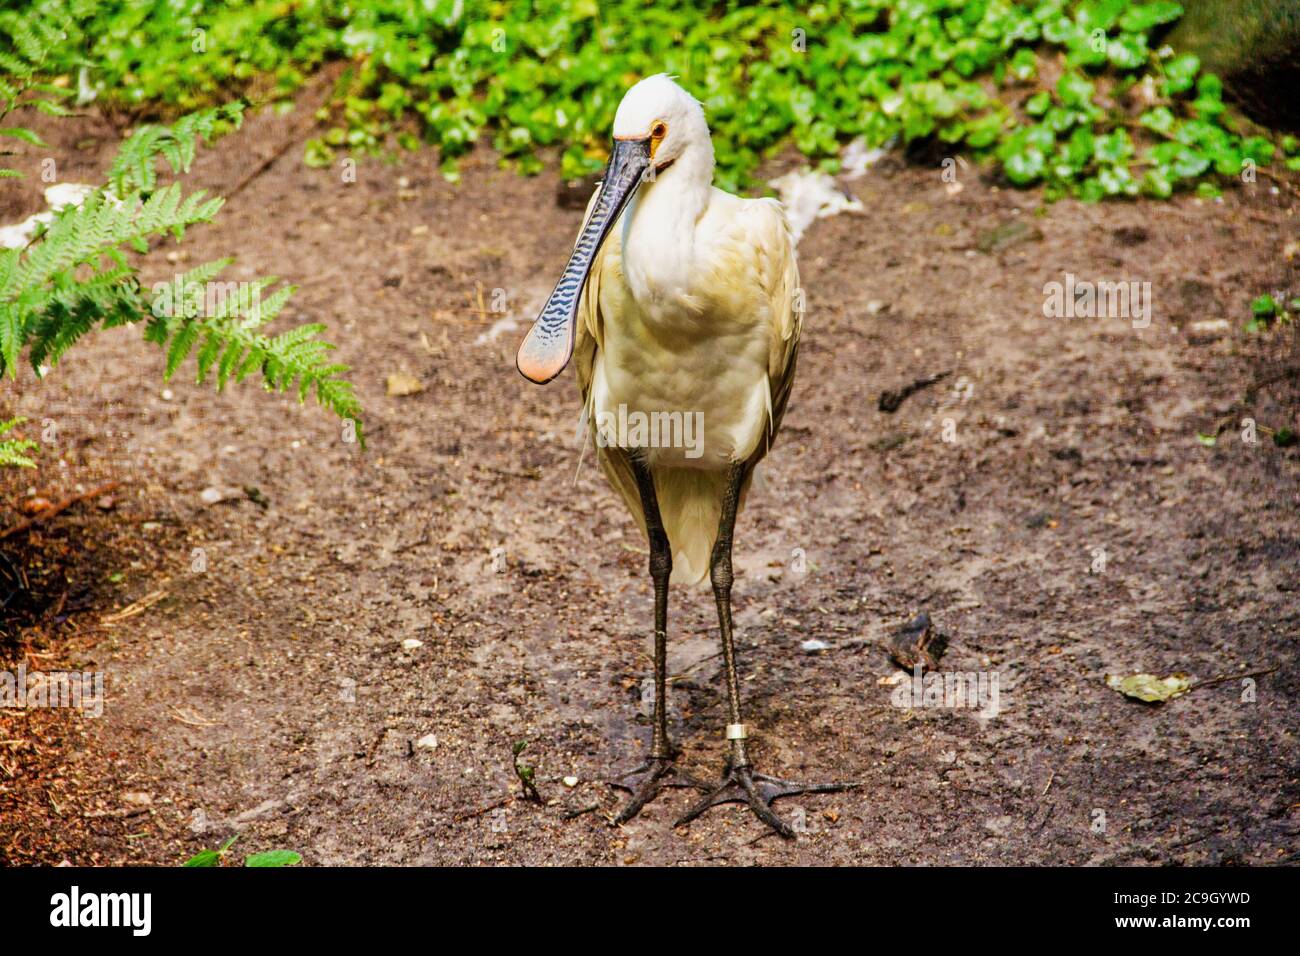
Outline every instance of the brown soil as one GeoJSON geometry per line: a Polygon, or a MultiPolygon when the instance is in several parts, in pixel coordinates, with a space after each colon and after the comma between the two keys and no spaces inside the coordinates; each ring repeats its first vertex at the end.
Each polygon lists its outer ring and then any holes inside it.
{"type": "MultiPolygon", "coordinates": [[[[859,780],[861,790],[778,803],[806,831],[792,844],[773,838],[741,807],[718,808],[681,831],[670,825],[691,797],[676,791],[618,830],[604,822],[621,797],[599,781],[642,760],[649,741],[641,690],[649,669],[650,594],[643,541],[589,459],[580,469],[572,375],[539,390],[516,375],[512,354],[524,327],[489,311],[498,288],[515,316],[530,317],[556,277],[582,213],[557,207],[555,175],[520,179],[478,152],[458,188],[443,182],[429,153],[360,163],[356,184],[302,165],[295,145],[227,205],[215,227],[192,231],[174,264],[151,256],[149,280],[236,251],[235,279],[275,273],[299,284],[288,319],[326,321],[366,405],[370,451],[345,443],[329,415],[246,385],[218,395],[184,381],[161,385],[162,357],[131,328],[92,336],[40,386],[29,375],[0,387],[0,412],[58,423],[40,471],[2,476],[7,527],[29,485],[54,499],[111,477],[124,483],[107,510],[89,502],[0,547],[35,569],[36,606],[12,627],[5,658],[51,669],[59,662],[106,671],[110,701],[99,720],[48,712],[0,712],[0,862],[177,862],[238,832],[242,849],[295,848],[310,864],[559,863],[1296,863],[1300,527],[1300,449],[1240,440],[1240,419],[1296,428],[1298,358],[1293,325],[1252,337],[1242,331],[1251,297],[1267,289],[1300,292],[1294,186],[1263,179],[1216,202],[1040,206],[1035,192],[1000,191],[970,168],[952,197],[935,169],[889,160],[852,185],[868,211],[815,224],[799,246],[809,305],[799,376],[783,433],[738,528],[736,598],[743,686],[759,769],[793,778],[859,780]],[[889,633],[922,608],[951,639],[941,669],[998,673],[1001,713],[891,707],[889,633]],[[1121,319],[1045,319],[1043,285],[1065,275],[1151,282],[1155,317],[1144,331],[1121,319]],[[1253,702],[1236,676],[1154,707],[1106,688],[1106,673],[1185,672],[1200,680],[1263,670],[1253,702]],[[521,799],[510,754],[521,739],[546,804],[521,799]],[[882,414],[879,393],[946,370],[952,375],[882,414]],[[205,507],[199,492],[212,485],[257,488],[267,507],[248,497],[205,507]],[[424,392],[388,398],[384,378],[399,370],[421,378],[424,392]],[[99,619],[159,589],[162,601],[113,625],[99,619]],[[1190,328],[1225,317],[1226,334],[1190,328]],[[1224,424],[1215,448],[1196,440],[1224,424]]],[[[724,719],[711,596],[684,590],[671,599],[672,731],[697,773],[717,772],[724,719]]],[[[192,181],[221,191],[281,144],[295,122],[262,115],[203,155],[192,181]]],[[[90,121],[60,138],[66,179],[93,178],[112,148],[104,124],[90,121]]],[[[29,197],[6,203],[5,222],[36,205],[29,197]]]]}

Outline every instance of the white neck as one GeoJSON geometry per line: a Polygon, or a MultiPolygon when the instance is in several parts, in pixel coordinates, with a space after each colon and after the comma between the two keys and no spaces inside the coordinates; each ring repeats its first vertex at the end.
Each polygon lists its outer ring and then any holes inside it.
{"type": "Polygon", "coordinates": [[[689,293],[696,226],[709,204],[714,160],[711,142],[688,145],[669,167],[658,173],[654,180],[643,183],[625,213],[622,225],[622,265],[629,287],[639,304],[651,314],[689,293]]]}

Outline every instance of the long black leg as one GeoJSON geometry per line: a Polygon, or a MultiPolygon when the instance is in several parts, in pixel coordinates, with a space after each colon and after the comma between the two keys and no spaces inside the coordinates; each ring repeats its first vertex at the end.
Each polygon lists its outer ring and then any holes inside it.
{"type": "Polygon", "coordinates": [[[694,787],[708,791],[710,787],[676,768],[673,763],[675,752],[669,739],[667,725],[667,607],[669,580],[672,568],[671,546],[663,526],[652,474],[648,467],[636,457],[629,458],[636,479],[646,525],[650,553],[649,568],[654,590],[654,666],[655,696],[652,743],[649,762],[611,783],[632,792],[632,798],[615,819],[616,823],[628,822],[665,787],[694,787]]]}
{"type": "MultiPolygon", "coordinates": [[[[717,537],[711,558],[710,576],[715,598],[720,626],[728,704],[729,726],[742,727],[739,682],[734,647],[731,611],[731,592],[734,579],[732,565],[732,546],[735,522],[740,496],[749,468],[745,463],[737,463],[730,466],[717,537]]],[[[744,736],[733,736],[730,741],[729,769],[749,766],[744,736]]]]}
{"type": "Polygon", "coordinates": [[[746,747],[747,731],[742,721],[738,672],[736,663],[731,610],[731,594],[734,577],[731,557],[735,521],[741,493],[752,466],[747,463],[735,463],[730,468],[715,546],[712,553],[710,574],[719,618],[727,693],[729,754],[722,783],[696,804],[674,825],[679,826],[691,821],[711,807],[728,802],[746,802],[760,819],[783,837],[794,838],[795,830],[771,810],[770,805],[778,797],[817,792],[833,792],[853,788],[857,784],[837,784],[805,785],[753,772],[746,747]]]}
{"type": "Polygon", "coordinates": [[[645,516],[650,555],[649,568],[654,590],[654,654],[655,688],[654,723],[651,758],[671,759],[674,755],[667,733],[666,669],[667,637],[667,607],[669,580],[672,569],[671,547],[662,523],[652,474],[642,462],[634,458],[632,463],[645,516]]]}

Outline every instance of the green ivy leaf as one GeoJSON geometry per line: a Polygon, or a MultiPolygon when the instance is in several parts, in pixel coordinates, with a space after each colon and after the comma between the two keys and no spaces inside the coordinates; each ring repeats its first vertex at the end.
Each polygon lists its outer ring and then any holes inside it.
{"type": "Polygon", "coordinates": [[[1029,98],[1024,105],[1024,110],[1028,115],[1036,117],[1041,116],[1046,113],[1052,105],[1052,99],[1050,94],[1046,91],[1040,91],[1029,98]]]}
{"type": "Polygon", "coordinates": [[[1075,22],[1086,30],[1092,30],[1096,29],[1107,30],[1116,22],[1129,5],[1130,0],[1084,0],[1078,7],[1075,16],[1075,22]]]}
{"type": "Polygon", "coordinates": [[[1007,69],[1011,76],[1019,82],[1028,82],[1034,79],[1038,73],[1036,56],[1033,50],[1028,48],[1021,48],[1013,55],[1007,69]]]}
{"type": "Polygon", "coordinates": [[[1082,169],[1090,163],[1096,152],[1096,139],[1095,135],[1090,127],[1080,126],[1074,130],[1065,149],[1064,156],[1067,162],[1076,169],[1082,169]]]}
{"type": "Polygon", "coordinates": [[[997,141],[1004,121],[1002,115],[992,112],[968,124],[967,123],[966,141],[972,148],[982,148],[990,146],[997,141]]]}
{"type": "Polygon", "coordinates": [[[1158,106],[1139,116],[1139,124],[1161,135],[1170,135],[1176,123],[1173,113],[1166,106],[1158,106]]]}
{"type": "Polygon", "coordinates": [[[245,867],[262,868],[291,866],[300,863],[302,859],[301,855],[296,852],[288,850],[273,850],[251,854],[246,858],[244,863],[245,867]]]}
{"type": "Polygon", "coordinates": [[[333,161],[333,149],[320,138],[312,138],[307,141],[304,147],[304,163],[311,168],[324,168],[330,166],[333,161]]]}
{"type": "Polygon", "coordinates": [[[1113,164],[1121,162],[1133,155],[1133,145],[1126,131],[1122,129],[1117,129],[1109,134],[1097,138],[1095,142],[1094,155],[1099,162],[1113,164]]]}
{"type": "Polygon", "coordinates": [[[1106,196],[1106,191],[1098,177],[1093,176],[1086,179],[1080,184],[1077,193],[1079,199],[1084,202],[1098,202],[1106,196]]]}
{"type": "Polygon", "coordinates": [[[1124,195],[1135,195],[1138,190],[1138,186],[1127,166],[1117,165],[1104,167],[1099,170],[1097,178],[1105,194],[1113,196],[1124,195]]]}
{"type": "Polygon", "coordinates": [[[1085,108],[1091,106],[1091,99],[1095,85],[1079,74],[1074,72],[1067,72],[1060,77],[1057,84],[1057,93],[1063,105],[1070,107],[1078,107],[1085,108]]]}
{"type": "Polygon", "coordinates": [[[1046,158],[1041,150],[1033,147],[1028,147],[1023,150],[1012,155],[1004,160],[1004,170],[1009,180],[1017,185],[1028,185],[1042,178],[1046,167],[1046,158]]]}
{"type": "Polygon", "coordinates": [[[1071,128],[1077,120],[1086,119],[1084,114],[1058,107],[1052,107],[1042,119],[1042,125],[1054,133],[1059,134],[1064,132],[1071,128]]]}
{"type": "Polygon", "coordinates": [[[1162,199],[1170,197],[1174,191],[1173,178],[1168,167],[1159,166],[1148,169],[1142,178],[1141,189],[1145,194],[1162,199]]]}
{"type": "Polygon", "coordinates": [[[1273,159],[1275,152],[1274,144],[1264,137],[1256,136],[1247,138],[1242,141],[1241,148],[1244,155],[1252,159],[1259,165],[1266,165],[1273,159]]]}
{"type": "Polygon", "coordinates": [[[1125,33],[1107,45],[1107,56],[1110,62],[1121,70],[1134,70],[1144,65],[1149,57],[1149,52],[1144,36],[1125,33]]]}
{"type": "Polygon", "coordinates": [[[1157,2],[1133,5],[1120,19],[1120,24],[1123,29],[1137,33],[1146,33],[1156,26],[1177,20],[1184,12],[1181,4],[1164,0],[1157,2]]]}
{"type": "Polygon", "coordinates": [[[1200,68],[1200,60],[1195,54],[1187,53],[1175,57],[1169,60],[1164,67],[1165,78],[1162,85],[1164,94],[1169,96],[1184,92],[1192,88],[1200,68]]]}

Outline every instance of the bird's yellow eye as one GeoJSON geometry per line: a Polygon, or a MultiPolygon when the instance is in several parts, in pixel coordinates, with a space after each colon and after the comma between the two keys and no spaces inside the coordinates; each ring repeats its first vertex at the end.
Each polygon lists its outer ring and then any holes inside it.
{"type": "Polygon", "coordinates": [[[667,133],[667,124],[662,121],[656,121],[651,129],[650,148],[650,153],[652,158],[654,157],[660,144],[667,133]]]}

